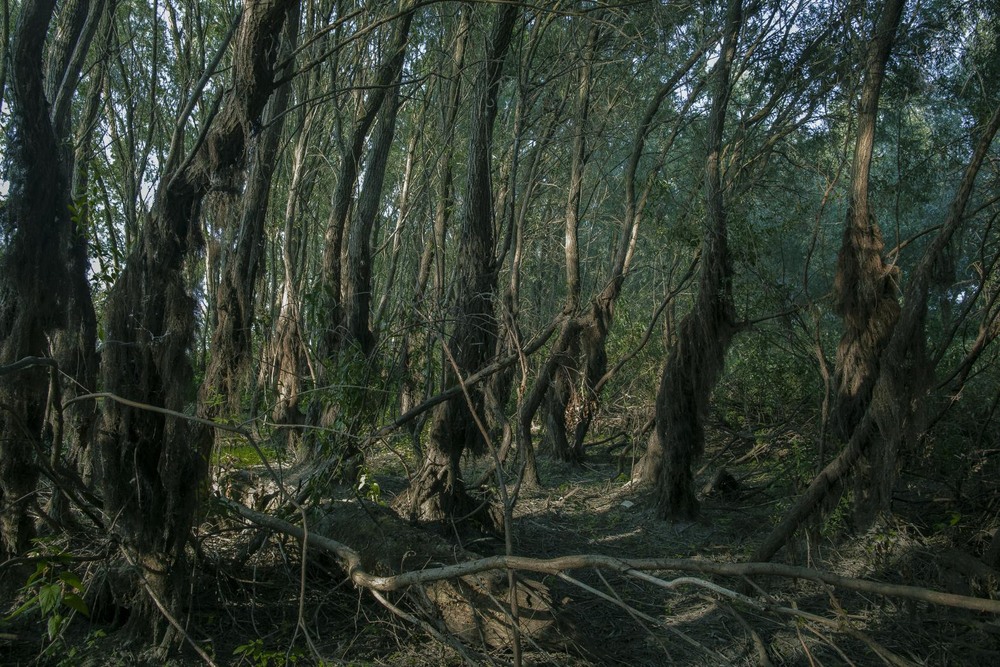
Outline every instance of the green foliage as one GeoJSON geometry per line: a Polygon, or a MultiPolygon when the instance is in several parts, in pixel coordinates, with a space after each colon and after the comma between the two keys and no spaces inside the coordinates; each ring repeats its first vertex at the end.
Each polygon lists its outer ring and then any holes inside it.
{"type": "Polygon", "coordinates": [[[317,664],[321,666],[328,663],[322,660],[317,663],[312,662],[304,651],[294,647],[290,649],[271,649],[266,647],[263,639],[258,638],[234,648],[233,655],[236,660],[233,664],[238,666],[267,667],[274,667],[303,664],[317,664]]]}
{"type": "Polygon", "coordinates": [[[381,488],[377,481],[372,478],[372,471],[366,466],[362,466],[358,472],[358,476],[356,490],[360,497],[364,497],[376,504],[384,504],[381,495],[381,488]]]}
{"type": "Polygon", "coordinates": [[[82,596],[84,585],[79,575],[66,567],[72,562],[71,556],[58,548],[47,552],[48,540],[38,539],[35,548],[27,556],[37,559],[35,571],[29,576],[21,590],[22,595],[27,599],[4,619],[8,621],[36,611],[45,625],[49,642],[54,642],[68,624],[74,613],[79,613],[89,617],[89,610],[82,596]]]}

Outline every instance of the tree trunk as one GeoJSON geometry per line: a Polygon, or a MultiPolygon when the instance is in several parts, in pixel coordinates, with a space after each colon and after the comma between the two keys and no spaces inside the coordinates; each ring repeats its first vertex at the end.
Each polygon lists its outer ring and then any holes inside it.
{"type": "MultiPolygon", "coordinates": [[[[920,362],[922,346],[914,343],[925,336],[928,287],[938,258],[965,221],[965,213],[978,175],[993,140],[1000,129],[1000,106],[982,129],[978,142],[949,209],[947,217],[938,234],[925,251],[908,284],[904,300],[905,306],[880,360],[873,401],[856,425],[843,451],[821,471],[785,516],[780,524],[773,529],[752,557],[753,562],[769,561],[791,537],[801,524],[818,509],[830,493],[837,488],[874,442],[874,437],[897,438],[902,431],[904,423],[911,418],[910,410],[918,410],[924,391],[929,384],[912,383],[907,361],[916,348],[920,362]]],[[[995,537],[993,545],[1000,543],[995,537]]]]}
{"type": "MultiPolygon", "coordinates": [[[[398,81],[405,58],[405,48],[412,19],[411,3],[406,0],[400,6],[406,12],[399,18],[386,54],[370,85],[371,91],[355,118],[347,151],[343,158],[324,241],[321,269],[321,309],[324,321],[332,323],[320,335],[318,380],[321,385],[331,385],[348,380],[337,376],[342,372],[351,375],[350,382],[357,383],[354,346],[359,344],[362,362],[374,345],[370,330],[370,266],[360,266],[370,263],[370,242],[371,228],[358,230],[353,227],[373,225],[384,177],[385,163],[375,166],[381,174],[369,173],[365,183],[367,220],[350,220],[364,153],[369,141],[369,134],[389,97],[398,103],[398,81]],[[368,288],[363,287],[363,273],[368,275],[368,288]],[[362,317],[367,335],[360,331],[362,317]]],[[[345,412],[363,413],[368,406],[364,394],[357,394],[348,406],[343,400],[335,402],[316,400],[311,406],[306,421],[312,426],[329,427],[345,412]]],[[[333,456],[348,457],[355,453],[351,446],[335,446],[332,451],[325,451],[319,430],[306,432],[296,453],[299,461],[333,456]]],[[[381,146],[373,149],[373,164],[379,161],[378,150],[388,151],[386,140],[393,136],[396,108],[383,115],[385,135],[381,146]]]]}
{"type": "Polygon", "coordinates": [[[688,520],[698,516],[699,504],[694,491],[692,466],[704,450],[704,422],[715,383],[723,367],[726,352],[735,330],[732,288],[732,263],[728,247],[727,220],[724,197],[725,182],[722,163],[723,131],[731,89],[730,74],[743,21],[742,0],[730,0],[720,57],[713,72],[714,85],[708,122],[705,182],[705,201],[707,216],[706,234],[703,240],[699,291],[693,308],[680,323],[676,342],[668,353],[657,394],[655,427],[644,473],[648,477],[656,475],[659,514],[664,518],[688,520]]]}
{"type": "MultiPolygon", "coordinates": [[[[47,337],[64,327],[68,300],[67,246],[71,237],[68,183],[43,86],[42,53],[55,6],[54,0],[26,0],[22,5],[15,32],[11,59],[11,134],[8,176],[11,185],[5,210],[0,210],[3,243],[0,247],[0,366],[10,365],[24,357],[49,357],[47,337]]],[[[35,531],[27,509],[34,503],[38,473],[36,458],[43,450],[43,430],[49,379],[44,367],[36,366],[0,376],[0,558],[21,555],[29,549],[35,531]]]]}
{"type": "MultiPolygon", "coordinates": [[[[842,245],[838,256],[834,290],[836,311],[843,319],[844,329],[838,349],[834,377],[836,392],[831,413],[832,431],[843,440],[847,441],[868,407],[879,371],[879,359],[899,316],[897,271],[882,258],[883,240],[869,201],[869,182],[880,93],[885,70],[906,0],[889,0],[884,6],[868,52],[858,113],[858,130],[851,176],[851,188],[842,245]]],[[[894,443],[884,442],[885,451],[878,453],[866,449],[871,470],[857,475],[855,506],[859,526],[867,525],[877,511],[888,509],[894,477],[894,443]]]]}
{"type": "MultiPolygon", "coordinates": [[[[472,109],[466,193],[461,219],[454,314],[455,328],[447,344],[447,355],[452,357],[458,374],[467,377],[484,367],[495,349],[497,327],[493,310],[493,298],[497,285],[494,233],[493,193],[491,185],[492,141],[499,86],[504,62],[521,7],[505,3],[499,7],[487,42],[486,53],[472,109]]],[[[430,439],[422,466],[412,483],[408,494],[409,514],[413,520],[436,520],[460,515],[471,509],[460,474],[459,461],[466,448],[482,452],[483,437],[471,411],[482,414],[484,403],[481,387],[469,389],[471,407],[463,395],[443,403],[434,410],[430,439]]],[[[455,374],[446,360],[446,376],[456,381],[455,374]]]]}
{"type": "MultiPolygon", "coordinates": [[[[106,303],[107,335],[101,369],[104,389],[121,397],[182,413],[190,410],[195,388],[190,356],[194,331],[194,302],[188,292],[184,275],[185,263],[198,247],[198,222],[201,205],[212,184],[243,167],[248,140],[273,90],[273,67],[284,19],[292,1],[270,2],[247,0],[234,49],[231,90],[194,156],[163,174],[150,217],[106,303]]],[[[182,600],[186,597],[184,557],[189,533],[204,486],[211,440],[203,425],[109,400],[104,402],[98,450],[103,499],[124,547],[141,566],[149,589],[175,614],[182,612],[182,600]]],[[[145,599],[129,620],[136,632],[165,630],[154,602],[145,599]]]]}
{"type": "MultiPolygon", "coordinates": [[[[553,389],[566,398],[565,405],[560,397],[549,402],[548,422],[561,430],[565,425],[567,446],[570,460],[578,460],[582,455],[583,443],[597,410],[607,368],[606,345],[613,319],[615,305],[620,295],[633,258],[644,206],[653,182],[652,177],[648,178],[645,188],[637,192],[637,174],[655,118],[668,95],[674,92],[682,79],[701,58],[708,45],[702,45],[655,92],[648,103],[636,131],[623,178],[625,208],[617,245],[611,259],[610,275],[603,290],[592,298],[585,311],[578,316],[577,339],[565,338],[567,347],[554,349],[551,354],[564,358],[565,374],[538,378],[548,384],[553,378],[561,384],[553,389]],[[571,361],[566,355],[573,350],[579,350],[583,358],[578,354],[571,361]],[[567,436],[572,432],[572,444],[567,436]]],[[[578,266],[573,267],[577,253],[575,231],[568,226],[566,239],[568,303],[579,303],[572,295],[580,280],[578,266]]],[[[575,216],[569,214],[566,221],[575,228],[575,216]]],[[[572,188],[566,211],[574,206],[572,188]]],[[[668,153],[674,141],[671,137],[663,151],[668,153]]]]}
{"type": "Polygon", "coordinates": [[[395,135],[396,118],[400,103],[399,87],[413,12],[408,12],[398,20],[389,50],[388,61],[385,66],[386,73],[391,79],[377,83],[387,88],[380,113],[380,118],[370,153],[356,218],[349,231],[346,257],[347,261],[343,281],[344,302],[343,307],[343,329],[347,345],[356,344],[367,358],[374,351],[375,339],[371,327],[372,276],[371,239],[375,221],[379,213],[389,154],[395,135]]]}
{"type": "MultiPolygon", "coordinates": [[[[278,87],[266,108],[263,121],[266,129],[254,138],[253,159],[246,173],[234,172],[224,194],[213,195],[229,200],[226,208],[232,214],[219,220],[224,225],[220,259],[221,275],[214,294],[216,320],[213,328],[210,346],[211,354],[199,394],[199,407],[202,417],[210,420],[239,412],[241,391],[246,387],[252,346],[257,285],[262,264],[265,242],[265,225],[270,201],[272,180],[277,164],[290,92],[290,83],[278,87]]],[[[286,18],[279,59],[286,62],[281,76],[287,76],[293,69],[294,59],[287,57],[295,50],[299,25],[298,6],[292,5],[286,18]]]]}

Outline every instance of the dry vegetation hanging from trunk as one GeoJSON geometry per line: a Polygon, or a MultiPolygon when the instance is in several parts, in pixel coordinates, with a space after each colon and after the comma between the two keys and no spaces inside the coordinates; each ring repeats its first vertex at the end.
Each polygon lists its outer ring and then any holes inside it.
{"type": "MultiPolygon", "coordinates": [[[[186,281],[184,268],[200,247],[199,218],[202,202],[214,184],[228,182],[231,174],[242,168],[248,138],[272,92],[273,70],[281,29],[290,2],[247,2],[237,34],[233,67],[233,86],[195,153],[186,159],[175,153],[161,179],[154,210],[106,303],[107,336],[102,359],[103,389],[122,397],[181,413],[191,413],[195,400],[190,352],[193,340],[195,306],[186,281]]],[[[109,401],[105,402],[99,440],[99,475],[107,512],[117,518],[115,526],[146,571],[145,578],[154,593],[171,609],[178,610],[184,598],[185,548],[196,508],[204,491],[211,438],[203,425],[109,401]]],[[[148,602],[143,612],[132,615],[137,630],[160,615],[148,602]]]]}

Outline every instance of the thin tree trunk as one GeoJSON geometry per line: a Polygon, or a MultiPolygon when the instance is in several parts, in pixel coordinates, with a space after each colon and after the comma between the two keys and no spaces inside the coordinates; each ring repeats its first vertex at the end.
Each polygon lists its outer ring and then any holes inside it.
{"type": "Polygon", "coordinates": [[[413,12],[408,12],[398,19],[390,46],[386,71],[392,78],[387,82],[378,82],[388,86],[380,113],[380,119],[370,153],[356,218],[349,230],[343,284],[344,299],[343,308],[343,329],[347,345],[356,344],[367,358],[374,351],[375,339],[371,327],[372,274],[371,239],[375,221],[379,213],[389,154],[395,135],[396,118],[400,103],[400,81],[413,12]]]}

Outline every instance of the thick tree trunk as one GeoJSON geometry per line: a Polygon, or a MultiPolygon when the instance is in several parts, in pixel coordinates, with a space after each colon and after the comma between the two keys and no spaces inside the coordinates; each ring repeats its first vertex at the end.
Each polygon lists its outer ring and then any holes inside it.
{"type": "MultiPolygon", "coordinates": [[[[869,178],[873,154],[879,97],[886,67],[906,0],[889,0],[884,6],[868,52],[858,113],[858,130],[851,176],[851,189],[842,244],[838,257],[834,290],[836,311],[843,319],[844,329],[837,353],[835,376],[836,393],[831,413],[832,431],[847,441],[868,407],[879,371],[879,359],[899,316],[897,273],[882,257],[883,239],[869,200],[869,178]]],[[[867,461],[871,468],[857,476],[855,505],[859,525],[866,525],[877,511],[888,509],[894,477],[895,455],[889,450],[896,445],[885,440],[883,452],[870,452],[867,461]]]]}
{"type": "Polygon", "coordinates": [[[648,476],[656,473],[659,515],[671,519],[691,519],[698,515],[699,504],[694,491],[692,466],[704,450],[704,420],[715,383],[723,367],[726,352],[735,330],[732,288],[732,264],[728,247],[727,220],[723,191],[725,181],[722,169],[723,130],[731,89],[730,75],[743,20],[742,0],[730,0],[720,57],[713,72],[714,86],[708,123],[705,192],[707,219],[706,235],[703,241],[699,292],[692,310],[680,323],[676,342],[668,354],[657,393],[655,427],[644,473],[648,476]],[[662,452],[662,465],[655,462],[662,452]]]}
{"type": "MultiPolygon", "coordinates": [[[[184,272],[186,262],[198,247],[198,221],[202,202],[212,184],[243,165],[251,132],[273,91],[273,65],[286,13],[293,0],[270,2],[247,0],[233,55],[233,85],[196,154],[162,176],[152,214],[106,302],[107,334],[101,367],[104,390],[125,398],[182,413],[190,410],[195,390],[190,356],[194,331],[194,303],[187,289],[184,272]]],[[[189,533],[204,485],[211,439],[204,427],[185,420],[105,400],[98,448],[101,482],[107,512],[116,518],[115,527],[125,548],[142,567],[147,585],[176,615],[186,595],[184,557],[189,533]]],[[[147,599],[129,618],[138,633],[151,626],[157,631],[163,628],[155,605],[147,599]]]]}
{"type": "MultiPolygon", "coordinates": [[[[42,53],[55,6],[54,0],[27,0],[21,5],[11,56],[11,127],[8,177],[11,185],[5,210],[0,211],[0,227],[3,244],[0,248],[0,367],[27,357],[49,357],[47,337],[65,327],[65,311],[68,301],[67,245],[71,236],[67,179],[43,88],[42,53]]],[[[0,559],[25,553],[35,532],[27,509],[34,503],[38,473],[36,458],[43,450],[43,429],[49,382],[45,367],[34,366],[21,371],[0,376],[0,559]]]]}
{"type": "MultiPolygon", "coordinates": [[[[232,213],[221,221],[224,225],[220,259],[221,275],[214,295],[216,319],[211,336],[211,354],[199,394],[199,409],[203,418],[210,419],[233,414],[239,410],[241,391],[246,387],[250,361],[258,279],[263,261],[265,241],[265,223],[269,207],[273,174],[276,168],[290,93],[290,84],[286,83],[278,88],[268,103],[264,115],[265,130],[254,139],[253,158],[247,172],[234,172],[226,192],[235,194],[214,195],[229,198],[227,209],[232,213]]],[[[287,63],[281,77],[287,76],[293,69],[294,59],[287,56],[295,50],[299,25],[297,4],[289,8],[279,59],[287,63]]]]}
{"type": "MultiPolygon", "coordinates": [[[[452,357],[458,374],[467,377],[484,367],[495,349],[497,327],[493,310],[493,298],[497,285],[494,233],[493,195],[491,186],[492,142],[500,79],[520,7],[504,3],[497,9],[496,18],[488,39],[485,58],[472,108],[466,194],[461,219],[454,316],[456,324],[447,344],[447,355],[452,357]]],[[[459,461],[466,448],[482,452],[483,436],[471,411],[482,414],[484,403],[481,387],[469,389],[469,406],[463,395],[443,403],[434,411],[430,437],[421,469],[411,484],[407,501],[410,517],[416,520],[436,520],[461,514],[470,507],[459,469],[459,461]]],[[[450,362],[446,361],[446,377],[455,378],[450,362]]]]}

